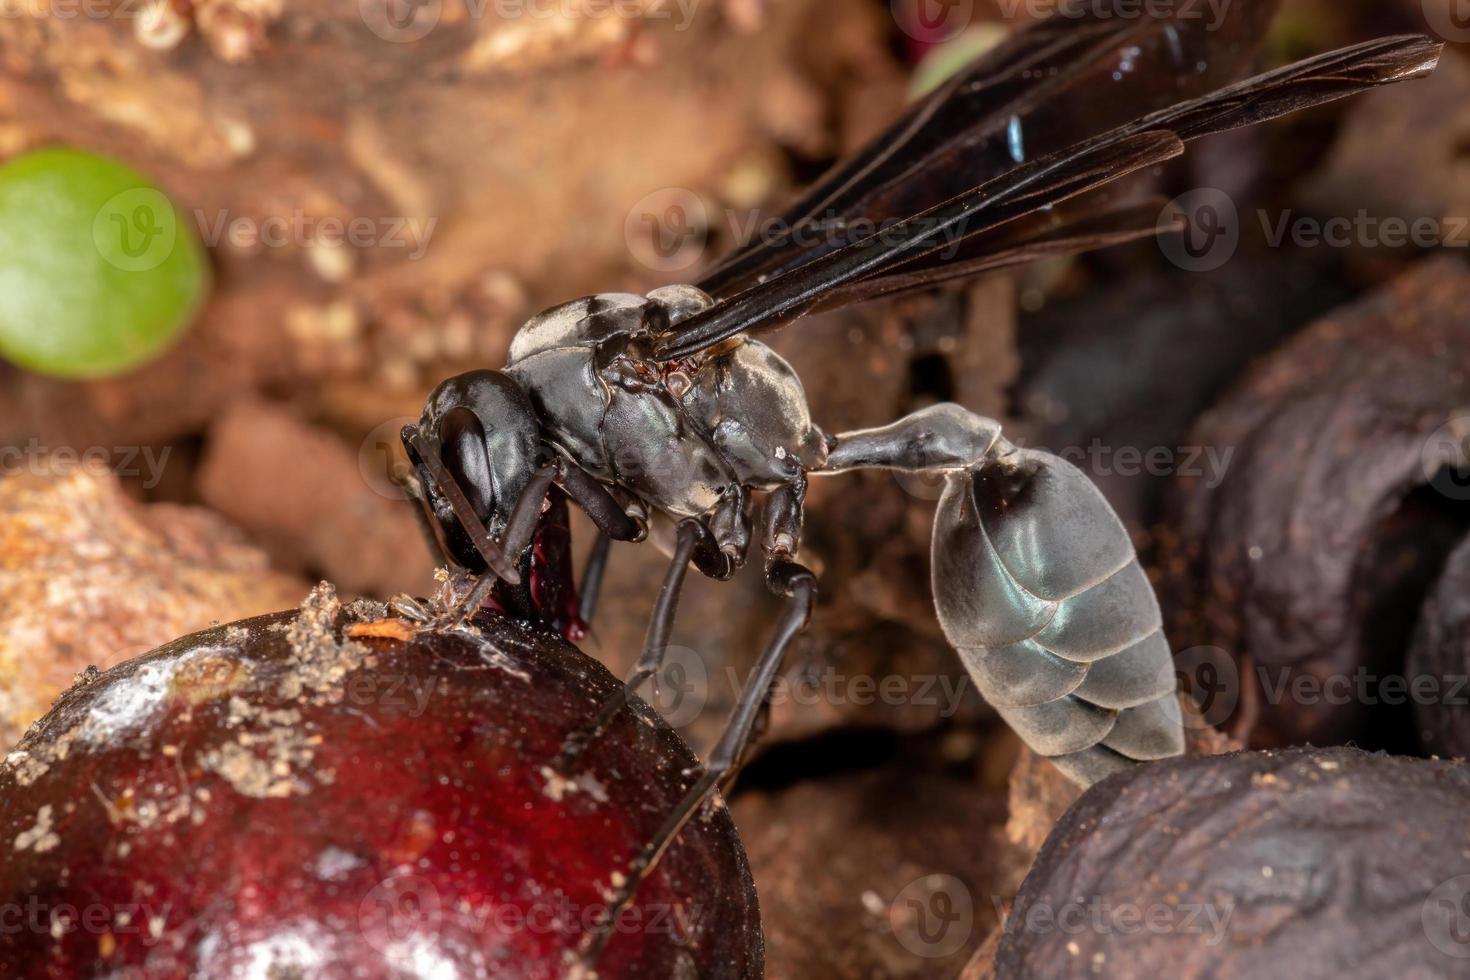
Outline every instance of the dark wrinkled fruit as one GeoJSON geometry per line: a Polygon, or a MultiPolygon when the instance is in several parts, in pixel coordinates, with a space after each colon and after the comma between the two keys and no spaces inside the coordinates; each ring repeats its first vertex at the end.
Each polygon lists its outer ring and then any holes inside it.
{"type": "Polygon", "coordinates": [[[1232,457],[1221,482],[1183,475],[1173,484],[1161,553],[1170,635],[1176,650],[1213,646],[1233,657],[1239,676],[1212,679],[1232,701],[1260,709],[1249,731],[1235,730],[1255,746],[1348,742],[1413,752],[1413,725],[1404,675],[1407,647],[1420,607],[1451,549],[1470,526],[1470,494],[1455,475],[1465,460],[1453,436],[1470,398],[1470,274],[1456,261],[1435,259],[1372,297],[1319,321],[1277,350],[1197,424],[1188,442],[1232,457]]]}
{"type": "MultiPolygon", "coordinates": [[[[77,685],[26,737],[0,770],[0,973],[8,976],[287,977],[578,977],[570,952],[604,913],[622,869],[699,771],[695,757],[645,705],[627,710],[591,745],[578,772],[558,773],[548,767],[564,741],[619,685],[605,669],[554,635],[505,620],[485,619],[479,632],[418,632],[365,603],[344,611],[324,587],[297,613],[276,614],[198,633],[77,685]]],[[[690,824],[624,915],[596,973],[597,977],[759,977],[762,959],[756,902],[743,850],[723,806],[690,824]]]]}
{"type": "Polygon", "coordinates": [[[1411,681],[1420,684],[1421,694],[1413,699],[1421,744],[1425,750],[1444,756],[1459,758],[1470,756],[1470,539],[1466,539],[1451,556],[1435,588],[1423,608],[1410,650],[1409,673],[1411,681]]]}
{"type": "Polygon", "coordinates": [[[1470,885],[1470,770],[1461,765],[1336,748],[1272,751],[1172,760],[1134,769],[1092,787],[1058,823],[1017,895],[995,960],[997,978],[1078,976],[1257,978],[1463,976],[1470,959],[1470,885]]]}
{"type": "Polygon", "coordinates": [[[1293,329],[1325,312],[1344,298],[1330,266],[1334,256],[1273,253],[1265,260],[1238,258],[1209,275],[1180,270],[1120,276],[1078,297],[1049,304],[1023,319],[1017,334],[1024,366],[1018,394],[1025,411],[1044,421],[1039,443],[1083,467],[1130,527],[1150,527],[1156,520],[1169,473],[1193,472],[1211,483],[1233,462],[1209,447],[1192,446],[1186,436],[1191,425],[1257,358],[1281,342],[1293,329]]]}

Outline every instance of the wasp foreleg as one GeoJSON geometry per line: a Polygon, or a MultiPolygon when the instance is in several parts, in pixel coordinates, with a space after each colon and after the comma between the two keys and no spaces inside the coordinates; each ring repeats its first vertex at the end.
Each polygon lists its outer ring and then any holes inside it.
{"type": "Polygon", "coordinates": [[[556,482],[589,518],[606,537],[619,541],[640,542],[647,536],[646,522],[640,518],[633,516],[601,482],[580,468],[559,458],[554,464],[556,468],[556,482]]]}
{"type": "MultiPolygon", "coordinates": [[[[556,463],[542,466],[531,479],[512,509],[500,547],[502,553],[513,561],[529,544],[540,516],[544,498],[559,470],[556,463]]],[[[497,570],[480,576],[471,590],[442,616],[436,625],[440,628],[454,628],[481,608],[493,588],[498,577],[511,581],[497,570]]],[[[468,515],[460,515],[461,522],[474,521],[476,526],[471,532],[472,537],[482,537],[488,541],[488,532],[471,511],[468,515]]],[[[454,477],[446,472],[445,479],[452,485],[454,477]]],[[[441,483],[441,490],[450,489],[441,483]]],[[[518,574],[513,583],[519,581],[518,574]]]]}
{"type": "Polygon", "coordinates": [[[433,518],[432,507],[418,477],[411,473],[394,474],[391,478],[394,483],[412,503],[412,509],[421,534],[429,551],[439,563],[447,565],[452,563],[452,559],[433,518]]]}
{"type": "Polygon", "coordinates": [[[590,519],[600,532],[589,556],[581,579],[578,617],[582,623],[590,624],[596,608],[612,540],[639,542],[647,537],[647,525],[640,508],[628,508],[621,504],[601,482],[576,466],[564,462],[556,482],[590,519]]]}

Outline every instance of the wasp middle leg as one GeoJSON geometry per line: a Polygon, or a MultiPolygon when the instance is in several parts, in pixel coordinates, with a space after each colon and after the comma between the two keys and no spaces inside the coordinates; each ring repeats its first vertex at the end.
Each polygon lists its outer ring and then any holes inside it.
{"type": "Polygon", "coordinates": [[[649,621],[642,650],[621,691],[607,702],[589,723],[568,736],[553,767],[560,772],[567,772],[574,768],[580,755],[593,740],[598,737],[644,684],[657,678],[663,665],[685,580],[691,564],[707,576],[720,580],[728,578],[743,561],[750,537],[749,519],[746,510],[746,494],[743,488],[732,488],[707,521],[688,517],[677,524],[670,563],[649,621]]]}

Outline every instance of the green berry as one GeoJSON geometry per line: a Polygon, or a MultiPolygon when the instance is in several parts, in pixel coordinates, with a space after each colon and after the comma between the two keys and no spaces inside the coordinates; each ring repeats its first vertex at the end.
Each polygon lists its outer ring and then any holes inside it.
{"type": "Polygon", "coordinates": [[[55,148],[28,153],[0,168],[0,356],[36,372],[67,378],[94,378],[121,374],[155,358],[177,338],[201,304],[209,285],[206,256],[187,222],[167,198],[142,175],[115,161],[73,149],[55,148]]]}

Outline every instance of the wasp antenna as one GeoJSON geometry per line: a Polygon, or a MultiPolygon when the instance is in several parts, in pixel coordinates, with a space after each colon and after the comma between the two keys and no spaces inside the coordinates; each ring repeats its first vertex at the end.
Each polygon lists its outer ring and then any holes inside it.
{"type": "Polygon", "coordinates": [[[436,451],[417,426],[410,424],[403,428],[401,435],[405,445],[418,463],[426,468],[437,487],[446,499],[477,550],[495,576],[511,585],[519,585],[521,580],[519,573],[498,546],[491,540],[483,522],[476,513],[451,473],[445,468],[436,451]]]}

